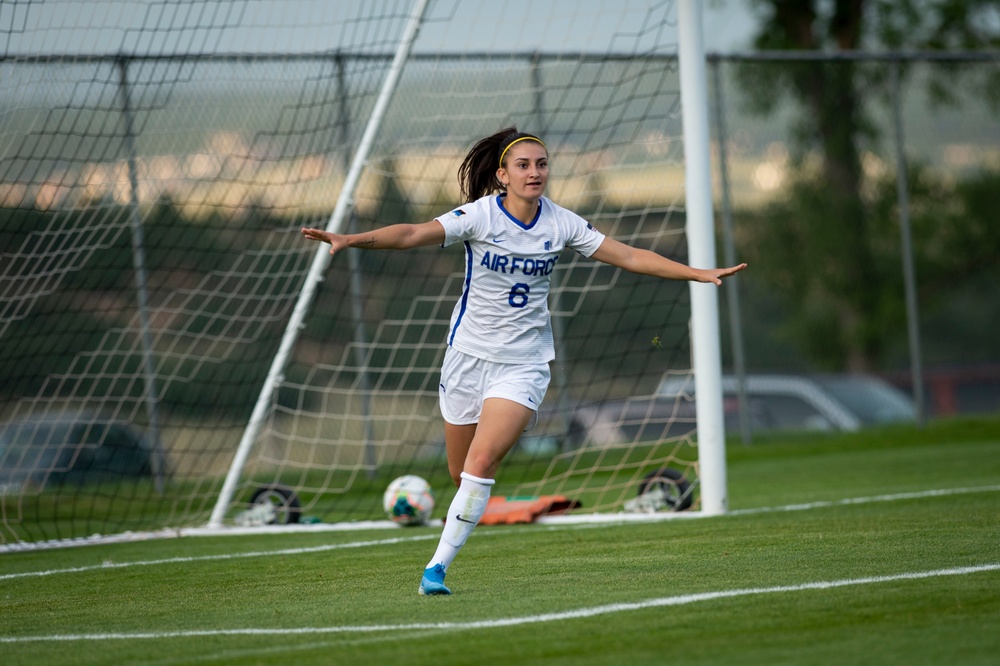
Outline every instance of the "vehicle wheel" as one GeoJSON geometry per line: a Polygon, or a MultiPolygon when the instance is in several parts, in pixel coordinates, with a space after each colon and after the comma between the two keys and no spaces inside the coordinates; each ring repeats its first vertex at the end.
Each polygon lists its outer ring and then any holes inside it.
{"type": "Polygon", "coordinates": [[[663,491],[667,511],[683,511],[689,509],[692,505],[692,487],[681,472],[670,468],[662,468],[646,475],[638,488],[638,495],[642,495],[657,487],[663,491]]]}
{"type": "Polygon", "coordinates": [[[250,503],[252,507],[269,503],[275,508],[275,517],[270,524],[289,524],[298,523],[301,515],[301,507],[299,499],[292,489],[280,484],[271,484],[257,489],[252,496],[250,503]]]}

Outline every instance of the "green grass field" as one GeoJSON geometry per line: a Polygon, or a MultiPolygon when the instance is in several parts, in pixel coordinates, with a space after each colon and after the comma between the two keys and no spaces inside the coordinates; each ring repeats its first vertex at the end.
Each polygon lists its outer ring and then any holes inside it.
{"type": "Polygon", "coordinates": [[[0,554],[0,661],[4,664],[530,664],[997,664],[1000,647],[1000,420],[938,422],[922,430],[899,428],[833,438],[790,438],[729,446],[729,515],[633,524],[479,527],[448,574],[451,597],[421,598],[416,593],[420,572],[436,545],[436,528],[305,533],[248,537],[192,537],[0,554]]]}

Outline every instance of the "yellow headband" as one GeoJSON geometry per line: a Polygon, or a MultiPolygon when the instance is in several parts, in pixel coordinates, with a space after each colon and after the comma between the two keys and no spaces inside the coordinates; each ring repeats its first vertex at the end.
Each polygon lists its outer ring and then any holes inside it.
{"type": "Polygon", "coordinates": [[[503,150],[500,156],[498,168],[502,168],[504,158],[507,152],[511,147],[519,142],[526,140],[530,140],[538,142],[543,148],[547,150],[544,143],[539,139],[535,137],[531,136],[525,136],[514,140],[503,150]]]}

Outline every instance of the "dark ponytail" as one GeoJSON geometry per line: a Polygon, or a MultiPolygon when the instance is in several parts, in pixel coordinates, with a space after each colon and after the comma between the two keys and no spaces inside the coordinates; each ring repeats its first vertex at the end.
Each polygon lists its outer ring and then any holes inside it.
{"type": "Polygon", "coordinates": [[[537,136],[520,132],[513,126],[501,130],[477,142],[468,153],[458,171],[459,184],[464,202],[471,202],[491,193],[503,191],[504,187],[495,175],[500,165],[500,158],[506,149],[517,140],[526,138],[543,143],[537,136]]]}

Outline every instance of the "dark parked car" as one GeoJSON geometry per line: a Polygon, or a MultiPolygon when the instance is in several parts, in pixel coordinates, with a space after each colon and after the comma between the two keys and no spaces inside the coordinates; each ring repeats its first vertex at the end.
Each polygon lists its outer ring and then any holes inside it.
{"type": "MultiPolygon", "coordinates": [[[[851,432],[866,426],[898,422],[916,422],[916,409],[908,396],[879,378],[859,375],[798,376],[794,375],[749,375],[746,379],[748,413],[752,432],[851,432]]],[[[548,423],[566,423],[563,448],[575,448],[581,445],[612,446],[638,441],[658,441],[691,433],[696,427],[695,391],[694,377],[671,374],[662,381],[655,395],[574,405],[562,414],[555,408],[543,415],[548,423]]],[[[725,427],[728,434],[738,434],[740,427],[740,417],[737,378],[725,375],[722,382],[725,427]]]]}
{"type": "MultiPolygon", "coordinates": [[[[802,376],[801,375],[747,375],[745,384],[751,428],[756,431],[855,431],[867,426],[916,421],[916,410],[912,400],[898,389],[877,377],[851,374],[802,376]]],[[[736,432],[739,426],[738,379],[733,376],[723,376],[722,384],[727,432],[736,432]]],[[[670,377],[664,380],[657,391],[660,396],[695,395],[693,378],[670,377]]]]}
{"type": "Polygon", "coordinates": [[[36,491],[65,484],[79,485],[112,481],[128,477],[150,477],[153,473],[153,452],[143,436],[131,426],[85,413],[39,416],[0,425],[0,494],[15,495],[30,490],[36,491]]]}

